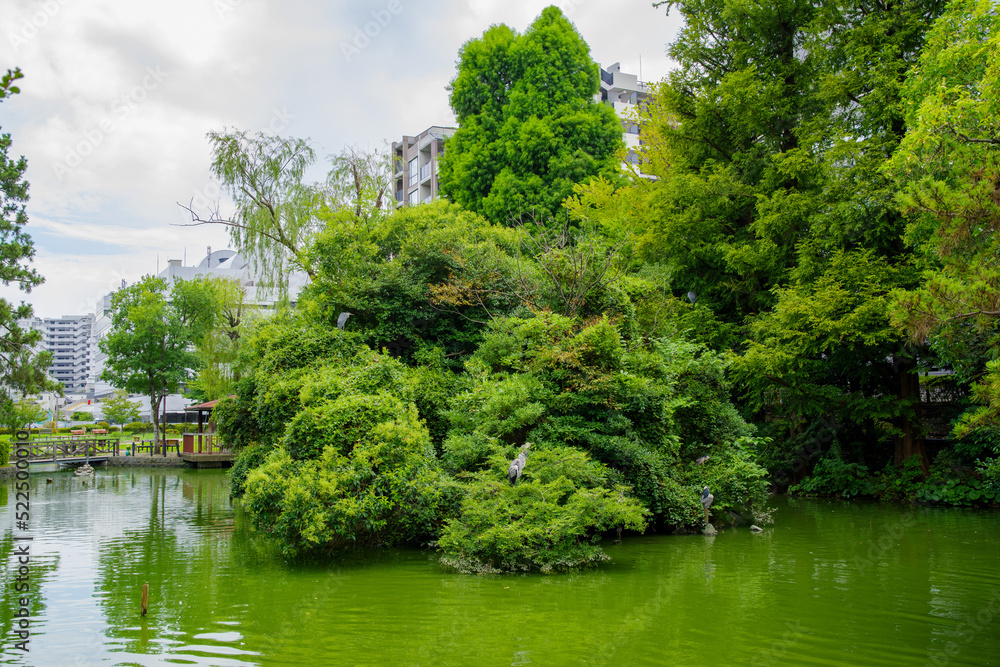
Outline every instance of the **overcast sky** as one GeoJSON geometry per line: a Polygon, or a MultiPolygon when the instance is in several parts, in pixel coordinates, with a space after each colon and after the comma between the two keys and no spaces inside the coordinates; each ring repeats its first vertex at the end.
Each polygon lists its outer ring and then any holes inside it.
{"type": "MultiPolygon", "coordinates": [[[[130,283],[175,259],[197,264],[207,250],[228,247],[228,235],[222,227],[175,227],[188,219],[175,202],[218,198],[209,174],[210,153],[205,133],[229,127],[310,139],[322,160],[349,144],[371,149],[434,125],[454,124],[445,88],[454,75],[458,48],[493,24],[505,23],[522,33],[549,2],[485,0],[354,0],[350,2],[235,0],[174,0],[165,3],[128,0],[14,0],[5,4],[0,50],[0,73],[16,66],[22,68],[21,93],[0,103],[0,127],[13,135],[12,156],[27,156],[30,193],[28,229],[37,247],[34,265],[47,280],[29,294],[0,286],[0,297],[33,303],[36,315],[49,317],[93,312],[96,300],[125,280],[130,283]]],[[[662,78],[671,68],[663,50],[679,29],[679,18],[645,0],[569,0],[557,2],[590,46],[593,59],[603,65],[621,61],[623,71],[639,74],[649,82],[662,78]]]]}

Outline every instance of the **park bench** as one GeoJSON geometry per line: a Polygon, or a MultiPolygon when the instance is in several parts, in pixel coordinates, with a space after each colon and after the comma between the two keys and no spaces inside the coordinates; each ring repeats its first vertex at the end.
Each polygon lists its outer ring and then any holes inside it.
{"type": "Polygon", "coordinates": [[[108,432],[107,429],[93,429],[91,434],[98,435],[107,435],[108,432]]]}
{"type": "Polygon", "coordinates": [[[76,436],[81,435],[85,435],[87,430],[83,429],[72,429],[70,432],[71,435],[76,436]]]}

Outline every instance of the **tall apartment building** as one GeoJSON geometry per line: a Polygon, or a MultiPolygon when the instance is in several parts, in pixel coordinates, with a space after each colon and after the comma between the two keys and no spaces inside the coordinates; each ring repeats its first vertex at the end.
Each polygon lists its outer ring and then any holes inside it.
{"type": "Polygon", "coordinates": [[[600,68],[600,90],[595,97],[598,101],[610,104],[622,120],[623,128],[623,136],[627,150],[626,162],[636,165],[640,162],[638,150],[641,143],[639,126],[632,117],[638,106],[650,98],[650,88],[635,75],[621,72],[620,63],[615,63],[606,68],[600,68]]]}
{"type": "MultiPolygon", "coordinates": [[[[433,126],[415,136],[404,136],[401,141],[392,143],[393,167],[395,183],[395,198],[397,207],[408,206],[431,201],[439,196],[437,160],[444,152],[444,141],[456,132],[456,128],[439,126],[433,126]]],[[[621,72],[620,63],[615,63],[607,68],[600,68],[600,90],[595,96],[596,101],[611,105],[622,120],[624,141],[628,150],[626,161],[635,165],[639,165],[640,127],[630,116],[632,111],[650,96],[649,87],[635,75],[621,72]]]]}
{"type": "Polygon", "coordinates": [[[86,391],[92,363],[90,341],[94,320],[93,314],[74,316],[66,316],[58,318],[45,318],[35,317],[21,322],[22,326],[38,330],[42,333],[42,340],[38,349],[52,353],[53,361],[47,373],[54,379],[63,384],[67,395],[83,395],[86,391]]]}
{"type": "Polygon", "coordinates": [[[401,142],[392,142],[393,167],[395,183],[395,198],[397,207],[423,203],[438,197],[437,160],[444,151],[444,141],[454,133],[457,128],[433,126],[415,136],[404,136],[401,142]]]}

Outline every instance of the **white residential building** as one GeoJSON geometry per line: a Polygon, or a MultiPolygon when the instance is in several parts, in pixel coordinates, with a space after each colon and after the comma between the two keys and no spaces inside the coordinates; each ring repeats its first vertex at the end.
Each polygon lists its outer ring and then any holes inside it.
{"type": "Polygon", "coordinates": [[[90,341],[94,322],[94,314],[48,318],[34,317],[20,322],[21,326],[42,332],[42,341],[36,349],[53,353],[53,361],[47,373],[55,380],[61,382],[67,395],[85,395],[87,388],[87,384],[92,365],[90,341]]]}
{"type": "Polygon", "coordinates": [[[647,84],[639,80],[637,75],[621,72],[620,63],[615,63],[606,68],[600,68],[600,90],[595,97],[598,101],[610,104],[622,120],[623,128],[623,136],[627,151],[626,162],[637,166],[640,162],[639,149],[641,143],[640,126],[634,121],[638,106],[650,98],[651,93],[647,84]]]}

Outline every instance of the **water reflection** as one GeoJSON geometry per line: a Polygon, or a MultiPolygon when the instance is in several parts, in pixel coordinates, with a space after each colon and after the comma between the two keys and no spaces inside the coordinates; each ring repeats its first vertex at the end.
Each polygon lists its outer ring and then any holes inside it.
{"type": "MultiPolygon", "coordinates": [[[[442,572],[432,552],[413,550],[350,553],[322,563],[285,563],[278,544],[249,529],[239,508],[230,504],[225,476],[219,471],[104,469],[87,486],[66,472],[33,478],[32,515],[38,593],[32,603],[34,631],[30,664],[39,664],[217,665],[386,664],[737,664],[919,664],[946,655],[949,664],[988,664],[1000,654],[1000,592],[1000,556],[992,538],[1000,527],[998,513],[779,500],[775,526],[760,534],[729,526],[716,536],[640,537],[605,546],[614,562],[596,570],[551,576],[471,577],[442,572]],[[142,584],[150,588],[150,614],[138,617],[142,584]]],[[[13,618],[9,586],[3,587],[0,627],[7,642],[13,618]]],[[[5,556],[4,583],[9,582],[13,540],[8,527],[0,535],[0,555],[5,556]]],[[[0,503],[0,526],[11,527],[11,503],[0,503]]],[[[3,664],[30,663],[4,646],[3,664]]]]}

